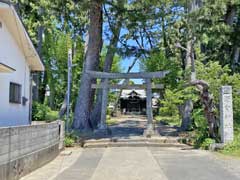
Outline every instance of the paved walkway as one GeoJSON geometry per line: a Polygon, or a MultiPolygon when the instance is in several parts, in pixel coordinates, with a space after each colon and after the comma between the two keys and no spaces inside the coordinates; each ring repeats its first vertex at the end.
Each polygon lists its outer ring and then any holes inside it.
{"type": "MultiPolygon", "coordinates": [[[[68,149],[59,155],[55,160],[21,179],[22,180],[210,180],[240,180],[240,160],[236,160],[228,158],[227,159],[209,152],[199,150],[185,149],[182,147],[149,147],[119,147],[97,148],[78,148],[68,149]]],[[[124,119],[120,119],[118,124],[110,127],[113,133],[110,138],[122,138],[129,141],[135,137],[142,137],[144,128],[146,127],[146,118],[135,119],[137,117],[125,116],[124,119]]],[[[177,133],[177,128],[165,126],[158,123],[157,128],[161,134],[174,139],[177,133]]],[[[96,141],[104,140],[100,138],[96,141]]]]}
{"type": "MultiPolygon", "coordinates": [[[[146,129],[147,125],[147,121],[146,116],[139,116],[123,115],[123,116],[116,118],[116,120],[118,123],[116,125],[110,126],[110,128],[113,134],[113,136],[133,136],[135,135],[142,136],[145,129],[146,129]]],[[[176,127],[172,127],[155,122],[155,128],[158,132],[160,134],[163,136],[177,136],[177,129],[176,127]]]]}
{"type": "Polygon", "coordinates": [[[236,160],[217,156],[209,152],[197,150],[185,150],[178,148],[141,147],[120,147],[116,148],[75,149],[71,155],[61,156],[65,158],[60,161],[59,157],[49,164],[25,177],[21,180],[207,180],[211,179],[222,180],[240,180],[240,160],[236,160]]]}
{"type": "MultiPolygon", "coordinates": [[[[134,137],[143,137],[144,131],[146,129],[147,125],[147,121],[146,116],[126,115],[122,115],[124,116],[117,117],[112,119],[116,120],[116,124],[110,126],[109,128],[111,132],[111,134],[107,134],[97,133],[91,136],[87,137],[89,139],[94,139],[113,138],[124,138],[126,139],[134,137]]],[[[176,127],[171,127],[160,123],[154,122],[155,126],[155,130],[162,136],[166,136],[177,137],[178,133],[178,128],[176,127]]]]}

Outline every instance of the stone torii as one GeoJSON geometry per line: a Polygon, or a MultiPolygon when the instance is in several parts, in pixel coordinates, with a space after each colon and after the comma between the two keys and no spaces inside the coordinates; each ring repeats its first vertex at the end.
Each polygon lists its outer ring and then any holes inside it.
{"type": "Polygon", "coordinates": [[[107,129],[106,120],[106,116],[108,100],[108,90],[111,89],[120,89],[124,88],[131,89],[142,89],[146,88],[147,100],[146,99],[147,117],[147,128],[144,133],[147,137],[151,137],[155,132],[153,123],[152,102],[152,89],[162,89],[164,85],[160,84],[155,85],[151,83],[151,79],[156,78],[163,78],[170,72],[168,71],[149,72],[129,73],[112,73],[93,71],[86,71],[86,75],[87,73],[91,78],[96,79],[101,79],[105,80],[101,84],[97,85],[98,84],[92,84],[92,88],[96,89],[100,88],[103,89],[102,96],[101,118],[101,120],[99,128],[101,130],[105,130],[107,129]],[[145,79],[146,83],[146,85],[118,85],[120,84],[113,85],[109,85],[109,79],[145,79]]]}

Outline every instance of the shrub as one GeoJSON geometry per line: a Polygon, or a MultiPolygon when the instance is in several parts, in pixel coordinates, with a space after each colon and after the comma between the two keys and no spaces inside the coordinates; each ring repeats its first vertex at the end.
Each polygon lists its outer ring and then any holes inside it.
{"type": "Polygon", "coordinates": [[[181,92],[168,89],[166,89],[164,96],[164,100],[161,100],[161,103],[162,107],[160,109],[160,114],[164,116],[177,116],[179,115],[179,111],[178,106],[179,105],[183,103],[183,100],[181,98],[181,92]]]}
{"type": "Polygon", "coordinates": [[[66,136],[64,140],[64,143],[65,147],[73,147],[74,146],[74,142],[75,142],[73,138],[69,136],[66,136]]]}
{"type": "Polygon", "coordinates": [[[193,143],[196,148],[200,148],[206,149],[208,145],[207,144],[208,140],[206,141],[204,140],[208,139],[209,135],[208,132],[208,128],[207,121],[203,113],[203,111],[200,107],[199,109],[195,109],[192,114],[192,117],[194,121],[195,130],[194,134],[193,143]]]}
{"type": "Polygon", "coordinates": [[[37,102],[33,102],[32,111],[32,119],[35,121],[43,121],[50,122],[54,121],[58,119],[58,111],[52,111],[49,107],[44,104],[41,104],[37,102]]]}
{"type": "Polygon", "coordinates": [[[235,129],[234,141],[231,143],[227,144],[221,152],[224,154],[236,156],[238,156],[239,158],[240,154],[240,129],[239,127],[235,129]]]}
{"type": "Polygon", "coordinates": [[[46,120],[47,114],[49,111],[50,113],[50,108],[47,106],[43,104],[41,104],[37,102],[33,102],[32,111],[32,119],[36,121],[41,121],[46,120]]]}
{"type": "Polygon", "coordinates": [[[46,116],[46,120],[47,122],[51,122],[57,120],[59,116],[58,115],[58,111],[53,111],[51,110],[47,112],[46,116]]]}
{"type": "Polygon", "coordinates": [[[201,148],[207,150],[209,150],[209,146],[214,143],[215,143],[215,140],[210,138],[206,138],[206,140],[205,138],[201,145],[201,148]]]}

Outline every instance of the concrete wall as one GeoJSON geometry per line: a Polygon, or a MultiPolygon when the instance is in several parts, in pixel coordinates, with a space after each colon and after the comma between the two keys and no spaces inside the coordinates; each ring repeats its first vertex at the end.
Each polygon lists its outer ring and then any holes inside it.
{"type": "Polygon", "coordinates": [[[34,170],[40,167],[53,159],[58,155],[60,148],[60,140],[63,140],[64,132],[61,132],[61,126],[64,127],[63,122],[59,127],[60,121],[46,124],[28,126],[14,127],[4,128],[0,128],[0,180],[16,180],[34,170]]]}
{"type": "Polygon", "coordinates": [[[2,28],[0,28],[0,62],[5,64],[15,69],[16,71],[12,73],[0,73],[0,98],[1,96],[0,105],[0,126],[10,126],[25,125],[29,124],[29,100],[25,105],[19,104],[9,103],[9,92],[10,82],[18,83],[22,85],[22,92],[21,96],[30,99],[30,70],[27,63],[23,53],[15,40],[12,35],[7,28],[6,23],[0,18],[2,24],[2,28]]]}

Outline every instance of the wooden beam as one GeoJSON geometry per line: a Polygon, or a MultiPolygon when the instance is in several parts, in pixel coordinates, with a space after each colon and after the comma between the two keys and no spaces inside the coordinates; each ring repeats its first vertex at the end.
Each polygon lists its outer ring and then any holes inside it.
{"type": "Polygon", "coordinates": [[[158,78],[162,78],[166,76],[169,72],[169,71],[150,72],[146,72],[132,73],[109,73],[105,72],[91,71],[86,71],[87,74],[92,78],[97,78],[102,79],[106,78],[111,79],[139,79],[158,78]]]}
{"type": "MultiPolygon", "coordinates": [[[[145,84],[139,85],[133,85],[117,84],[112,84],[114,85],[109,85],[108,88],[111,89],[146,89],[146,85],[145,84]]],[[[102,83],[100,84],[92,84],[91,88],[92,87],[94,89],[103,89],[105,85],[102,83]]],[[[152,84],[151,87],[153,89],[163,89],[164,87],[164,85],[162,84],[152,84]]]]}

